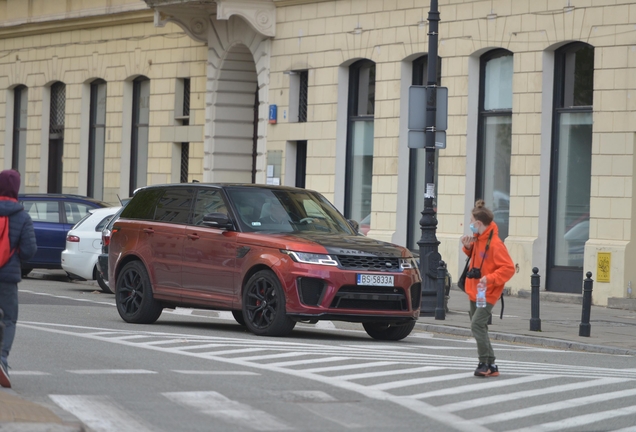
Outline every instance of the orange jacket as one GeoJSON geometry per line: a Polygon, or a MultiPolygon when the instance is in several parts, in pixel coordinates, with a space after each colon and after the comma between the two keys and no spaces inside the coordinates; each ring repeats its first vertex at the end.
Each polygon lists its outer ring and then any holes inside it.
{"type": "MultiPolygon", "coordinates": [[[[515,272],[514,265],[505,245],[500,239],[498,233],[498,228],[495,222],[491,222],[483,233],[474,235],[475,239],[471,249],[463,248],[464,253],[468,256],[472,255],[469,269],[474,267],[477,268],[481,267],[481,275],[487,277],[487,290],[486,295],[487,303],[494,305],[499,299],[504,288],[505,283],[511,279],[515,272]],[[486,247],[491,231],[493,234],[488,251],[485,253],[486,247]]],[[[465,284],[465,291],[471,301],[476,301],[478,279],[471,279],[467,278],[465,284]]]]}

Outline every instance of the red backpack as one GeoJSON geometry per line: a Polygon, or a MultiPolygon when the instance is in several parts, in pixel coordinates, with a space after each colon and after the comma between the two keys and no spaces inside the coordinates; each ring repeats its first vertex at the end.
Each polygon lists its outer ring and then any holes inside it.
{"type": "Polygon", "coordinates": [[[14,254],[15,250],[11,250],[9,235],[9,218],[3,215],[0,219],[0,268],[4,266],[14,254]]]}

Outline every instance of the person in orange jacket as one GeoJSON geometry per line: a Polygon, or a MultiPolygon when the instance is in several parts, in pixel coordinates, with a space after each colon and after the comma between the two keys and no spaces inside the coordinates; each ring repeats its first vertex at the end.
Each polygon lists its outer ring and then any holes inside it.
{"type": "Polygon", "coordinates": [[[465,284],[465,291],[470,301],[470,308],[471,330],[477,343],[479,363],[474,374],[480,377],[494,377],[499,376],[498,367],[495,363],[495,355],[491,345],[488,330],[488,323],[492,315],[492,310],[502,293],[506,282],[511,279],[515,271],[514,265],[506,247],[499,237],[493,213],[490,209],[486,208],[484,200],[478,200],[471,212],[471,220],[470,229],[474,235],[466,235],[461,238],[464,253],[471,258],[465,284]],[[476,302],[478,282],[486,285],[486,307],[477,307],[476,302]]]}

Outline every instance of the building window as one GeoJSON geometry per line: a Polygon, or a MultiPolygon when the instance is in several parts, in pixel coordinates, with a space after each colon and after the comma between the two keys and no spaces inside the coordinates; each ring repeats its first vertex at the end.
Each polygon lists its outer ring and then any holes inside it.
{"type": "Polygon", "coordinates": [[[350,219],[361,221],[369,216],[369,225],[370,221],[372,194],[372,182],[374,139],[375,72],[375,63],[368,60],[360,60],[349,67],[348,123],[346,176],[345,187],[345,216],[350,219]]]}
{"type": "Polygon", "coordinates": [[[481,57],[480,72],[480,90],[477,153],[476,187],[475,196],[484,200],[495,216],[494,220],[498,226],[500,239],[504,240],[508,237],[509,229],[510,181],[511,148],[512,134],[512,92],[513,70],[513,54],[507,50],[497,49],[488,52],[481,57]]]}
{"type": "Polygon", "coordinates": [[[289,104],[289,122],[307,122],[308,92],[308,70],[299,70],[297,71],[284,72],[290,77],[289,104]]]}
{"type": "Polygon", "coordinates": [[[175,98],[176,102],[175,111],[175,119],[178,124],[185,125],[190,125],[190,112],[191,78],[183,78],[177,80],[175,98]]]}
{"type": "Polygon", "coordinates": [[[64,132],[65,121],[66,85],[61,82],[57,82],[51,86],[50,98],[49,146],[48,157],[48,168],[47,193],[62,193],[64,132]]]}
{"type": "Polygon", "coordinates": [[[105,134],[106,112],[106,93],[107,85],[104,80],[99,79],[92,82],[90,86],[90,105],[89,124],[88,163],[87,196],[99,199],[103,199],[104,158],[105,154],[105,134]]]}
{"type": "Polygon", "coordinates": [[[189,143],[185,142],[181,143],[181,147],[180,170],[180,183],[188,183],[189,163],[189,143]]]}
{"type": "MultiPolygon", "coordinates": [[[[409,149],[409,188],[407,232],[407,248],[416,251],[419,247],[417,243],[421,237],[421,230],[420,225],[421,213],[424,208],[425,183],[426,161],[426,151],[423,149],[409,149]]],[[[426,54],[412,61],[412,85],[427,85],[428,78],[428,59],[426,54]]],[[[435,151],[435,196],[437,196],[438,158],[439,152],[435,151]]],[[[437,69],[437,85],[441,84],[441,58],[438,58],[437,69]]]]}
{"type": "Polygon", "coordinates": [[[580,293],[584,259],[584,246],[589,237],[589,222],[591,183],[594,56],[594,47],[584,43],[573,43],[556,50],[555,61],[553,136],[551,168],[550,214],[548,284],[550,289],[561,291],[580,293]]]}
{"type": "Polygon", "coordinates": [[[149,114],[150,82],[148,78],[142,76],[137,78],[133,82],[133,94],[132,127],[130,165],[130,173],[129,196],[132,196],[135,190],[147,184],[148,148],[149,114]]]}
{"type": "Polygon", "coordinates": [[[12,161],[11,165],[12,169],[17,170],[24,173],[26,165],[26,148],[27,120],[28,90],[26,86],[19,85],[14,90],[13,132],[12,155],[12,161]]]}

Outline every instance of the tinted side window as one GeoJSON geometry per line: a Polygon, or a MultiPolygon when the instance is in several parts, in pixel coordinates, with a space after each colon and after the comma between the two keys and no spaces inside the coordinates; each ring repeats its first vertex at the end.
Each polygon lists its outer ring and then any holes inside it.
{"type": "Polygon", "coordinates": [[[56,201],[24,201],[22,203],[26,212],[30,215],[31,219],[35,222],[44,222],[61,223],[59,208],[59,203],[56,201]]]}
{"type": "Polygon", "coordinates": [[[108,215],[110,216],[107,216],[100,221],[95,228],[95,231],[102,231],[110,221],[112,219],[113,215],[108,215]]]}
{"type": "Polygon", "coordinates": [[[158,202],[154,217],[155,221],[183,224],[188,223],[189,215],[194,195],[194,188],[184,188],[180,187],[167,189],[158,202]]]}
{"type": "Polygon", "coordinates": [[[228,214],[227,206],[219,189],[199,189],[197,193],[197,196],[195,204],[194,213],[192,224],[196,225],[202,225],[203,217],[204,215],[215,212],[228,214]]]}
{"type": "Polygon", "coordinates": [[[164,193],[164,189],[158,188],[151,189],[147,189],[138,191],[124,209],[119,217],[130,219],[152,220],[155,212],[155,208],[160,196],[164,193]]]}

